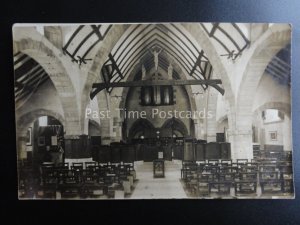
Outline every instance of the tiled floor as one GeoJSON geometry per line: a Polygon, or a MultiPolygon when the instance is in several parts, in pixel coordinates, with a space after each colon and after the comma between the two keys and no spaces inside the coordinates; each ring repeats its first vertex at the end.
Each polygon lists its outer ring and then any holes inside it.
{"type": "Polygon", "coordinates": [[[131,197],[133,199],[144,199],[167,198],[188,198],[179,180],[180,179],[181,163],[175,162],[165,161],[165,178],[153,178],[153,162],[144,162],[136,165],[136,171],[137,175],[138,183],[131,197]]]}

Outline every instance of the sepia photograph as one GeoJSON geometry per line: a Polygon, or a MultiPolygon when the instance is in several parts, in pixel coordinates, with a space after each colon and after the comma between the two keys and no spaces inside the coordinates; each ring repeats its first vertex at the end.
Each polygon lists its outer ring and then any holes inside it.
{"type": "Polygon", "coordinates": [[[53,200],[160,199],[294,199],[291,98],[291,25],[282,23],[147,23],[21,24],[12,26],[13,38],[14,86],[18,183],[18,198],[22,200],[45,199],[53,200]]]}

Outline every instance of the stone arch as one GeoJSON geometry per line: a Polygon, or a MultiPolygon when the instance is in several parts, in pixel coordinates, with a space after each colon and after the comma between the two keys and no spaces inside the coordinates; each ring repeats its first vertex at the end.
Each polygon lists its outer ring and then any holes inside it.
{"type": "MultiPolygon", "coordinates": [[[[101,78],[100,73],[102,66],[105,62],[106,61],[109,54],[112,50],[115,45],[120,38],[127,29],[129,25],[123,24],[117,24],[112,26],[112,27],[108,32],[98,49],[94,59],[93,60],[92,65],[88,71],[86,80],[83,86],[82,96],[81,101],[81,115],[84,115],[84,112],[89,102],[90,98],[90,93],[92,89],[92,85],[97,81],[102,81],[102,76],[101,78]]],[[[84,124],[81,125],[84,126],[84,124]]]]}
{"type": "MultiPolygon", "coordinates": [[[[187,75],[184,69],[178,64],[174,58],[166,54],[166,58],[167,58],[169,62],[172,62],[173,69],[177,72],[180,77],[180,79],[192,79],[191,77],[187,75]]],[[[112,93],[115,94],[123,96],[123,98],[114,106],[118,106],[118,108],[125,108],[126,104],[126,98],[124,98],[125,95],[126,97],[129,91],[129,88],[119,88],[117,89],[113,89],[112,93]]],[[[132,68],[128,74],[130,74],[128,76],[124,78],[123,82],[129,81],[133,81],[136,75],[139,71],[141,68],[141,64],[140,62],[136,62],[132,67],[132,68]]],[[[197,110],[198,107],[196,102],[195,101],[192,97],[192,93],[193,89],[195,86],[185,86],[184,89],[186,90],[184,90],[187,94],[191,108],[191,110],[197,110]]],[[[162,69],[159,67],[158,69],[160,73],[166,77],[167,77],[167,72],[162,69]]],[[[146,72],[149,73],[150,71],[146,72]]]]}
{"type": "Polygon", "coordinates": [[[184,135],[182,136],[187,136],[189,134],[188,130],[185,125],[182,121],[176,118],[173,118],[166,120],[162,126],[161,125],[161,129],[173,127],[171,126],[175,126],[175,129],[179,131],[184,135]]]}
{"type": "Polygon", "coordinates": [[[229,76],[230,72],[228,67],[222,62],[216,48],[215,47],[211,40],[203,29],[200,24],[190,24],[184,23],[186,24],[182,24],[182,25],[189,33],[199,45],[203,50],[207,56],[213,68],[214,72],[214,78],[217,79],[221,79],[222,81],[222,85],[225,90],[225,94],[224,94],[226,102],[228,103],[229,109],[230,111],[234,112],[235,104],[235,96],[233,88],[230,77],[229,76]]]}
{"type": "Polygon", "coordinates": [[[37,119],[42,116],[50,116],[56,118],[64,127],[65,125],[65,120],[63,116],[58,113],[51,110],[43,109],[36,109],[38,110],[31,111],[23,114],[18,118],[16,120],[16,128],[17,126],[16,132],[17,130],[16,136],[17,142],[16,140],[17,146],[17,150],[19,159],[20,158],[22,158],[22,153],[23,155],[25,151],[26,153],[26,136],[27,130],[30,124],[34,122],[37,119]]]}
{"type": "MultiPolygon", "coordinates": [[[[186,110],[196,111],[199,107],[192,94],[192,88],[189,86],[184,86],[182,90],[183,90],[184,95],[186,95],[189,102],[189,109],[186,110]]],[[[117,93],[118,93],[117,95],[123,96],[123,97],[116,106],[121,109],[126,108],[126,95],[127,97],[130,89],[128,88],[118,88],[117,93]]],[[[128,77],[126,77],[125,81],[133,81],[135,76],[141,68],[139,65],[140,65],[140,63],[136,63],[130,73],[128,77]]],[[[186,74],[184,74],[184,70],[173,60],[172,59],[169,61],[173,61],[173,69],[176,70],[181,79],[186,79],[188,78],[186,74]]],[[[164,77],[168,77],[167,72],[159,67],[158,69],[159,73],[163,75],[164,77]]],[[[152,71],[154,74],[153,67],[152,70],[148,71],[147,70],[147,74],[151,74],[152,71]]],[[[195,128],[196,124],[194,124],[193,130],[195,130],[195,128]]],[[[114,92],[116,89],[115,88],[112,93],[116,93],[117,92],[114,92]]]]}
{"type": "Polygon", "coordinates": [[[62,57],[63,57],[59,50],[54,46],[44,37],[40,35],[36,32],[32,32],[32,38],[30,35],[26,36],[27,35],[22,36],[15,42],[17,47],[18,51],[22,52],[26,54],[32,58],[42,66],[49,76],[54,86],[57,91],[61,101],[64,113],[66,126],[66,130],[68,134],[78,134],[81,130],[80,125],[79,108],[77,102],[77,98],[76,91],[74,85],[74,78],[71,78],[69,73],[64,64],[62,57]],[[39,39],[37,41],[37,35],[39,39]]]}
{"type": "Polygon", "coordinates": [[[252,54],[247,64],[246,68],[244,72],[237,96],[237,105],[236,109],[237,115],[236,121],[242,120],[246,127],[247,126],[251,125],[252,117],[252,107],[254,99],[253,94],[256,90],[267,66],[274,56],[283,48],[290,42],[290,26],[273,26],[266,31],[262,37],[255,42],[255,49],[252,54]],[[247,121],[247,123],[244,122],[247,121]]]}
{"type": "Polygon", "coordinates": [[[194,23],[191,24],[187,23],[182,24],[182,25],[189,33],[199,45],[203,50],[207,56],[212,66],[214,71],[214,75],[216,79],[221,79],[222,81],[222,85],[225,90],[225,96],[229,103],[230,107],[234,107],[234,94],[232,85],[230,80],[229,73],[229,68],[224,65],[219,56],[215,47],[211,41],[211,40],[203,29],[200,24],[194,23]]]}
{"type": "MultiPolygon", "coordinates": [[[[282,102],[268,102],[266,103],[261,105],[254,110],[252,115],[254,120],[258,118],[261,118],[261,112],[267,109],[276,109],[285,114],[285,115],[282,122],[283,122],[282,131],[283,141],[283,145],[285,150],[292,150],[292,131],[291,126],[292,128],[291,119],[291,107],[290,103],[282,102]]],[[[264,148],[265,141],[264,136],[265,129],[258,129],[253,126],[254,127],[254,131],[253,136],[256,141],[257,139],[260,144],[262,149],[264,148]]],[[[259,128],[264,128],[263,123],[264,122],[260,119],[260,122],[259,122],[255,124],[262,127],[259,128]]]]}
{"type": "MultiPolygon", "coordinates": [[[[151,122],[149,120],[140,118],[141,119],[137,119],[132,125],[129,130],[128,137],[130,139],[134,138],[138,132],[142,129],[144,129],[147,133],[147,131],[150,132],[154,130],[155,128],[151,122]]],[[[151,136],[154,134],[149,133],[149,136],[151,136]]]]}
{"type": "Polygon", "coordinates": [[[288,26],[271,26],[251,47],[250,56],[248,60],[237,92],[236,105],[235,110],[230,112],[228,116],[231,127],[230,137],[233,144],[232,158],[246,158],[250,159],[253,158],[252,143],[252,110],[254,98],[252,97],[256,90],[267,66],[275,55],[290,42],[290,27],[288,26]]]}
{"type": "MultiPolygon", "coordinates": [[[[91,104],[94,100],[95,108],[92,110],[96,110],[99,114],[99,112],[103,112],[110,111],[111,109],[110,98],[109,94],[105,91],[101,91],[96,95],[94,99],[90,100],[89,99],[89,104],[86,105],[85,111],[90,103],[91,104]]],[[[108,141],[108,145],[110,143],[109,141],[110,137],[112,134],[112,118],[107,118],[105,112],[105,117],[95,119],[95,122],[100,124],[100,128],[101,132],[104,136],[103,137],[108,141]]],[[[90,118],[86,116],[86,111],[84,113],[82,116],[83,117],[82,121],[84,122],[84,133],[88,135],[88,130],[90,118]]],[[[111,117],[111,112],[110,115],[111,117]]]]}
{"type": "Polygon", "coordinates": [[[33,122],[38,118],[42,116],[51,116],[55,118],[64,126],[65,126],[65,120],[63,116],[58,113],[51,110],[45,109],[36,109],[38,110],[31,111],[20,115],[19,119],[17,119],[16,124],[18,133],[17,136],[22,135],[20,136],[24,135],[29,124],[33,122]]]}
{"type": "Polygon", "coordinates": [[[254,109],[254,113],[258,113],[264,110],[269,109],[276,109],[285,113],[286,116],[288,116],[288,118],[291,118],[291,105],[289,103],[279,102],[268,102],[260,106],[255,110],[254,109]]]}

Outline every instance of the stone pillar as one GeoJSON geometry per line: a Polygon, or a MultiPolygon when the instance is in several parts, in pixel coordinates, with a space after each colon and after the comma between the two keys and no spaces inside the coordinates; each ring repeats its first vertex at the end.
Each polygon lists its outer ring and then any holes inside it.
{"type": "Polygon", "coordinates": [[[101,136],[101,140],[103,145],[109,145],[111,142],[112,135],[113,119],[112,113],[110,110],[110,101],[109,96],[104,93],[106,92],[100,92],[97,96],[98,106],[100,113],[101,111],[104,112],[110,112],[107,114],[105,113],[105,116],[102,118],[100,118],[101,136]]]}
{"type": "Polygon", "coordinates": [[[240,159],[248,159],[249,161],[254,158],[253,157],[253,153],[252,130],[252,112],[243,112],[245,113],[240,112],[238,113],[234,107],[232,107],[229,114],[228,115],[228,120],[229,126],[228,135],[229,141],[231,144],[231,156],[233,160],[240,159]]]}
{"type": "Polygon", "coordinates": [[[115,131],[114,141],[118,142],[121,141],[122,137],[122,123],[123,123],[122,119],[118,117],[114,117],[113,120],[113,127],[115,131]]]}
{"type": "Polygon", "coordinates": [[[111,143],[112,133],[112,119],[100,119],[101,133],[101,140],[103,145],[109,145],[111,143]]]}
{"type": "MultiPolygon", "coordinates": [[[[33,137],[34,133],[32,129],[31,137],[31,141],[32,145],[31,146],[27,146],[27,126],[23,127],[24,126],[18,126],[17,124],[18,129],[17,130],[16,137],[16,141],[17,147],[16,145],[17,150],[17,154],[18,160],[28,159],[27,158],[28,151],[29,152],[33,152],[34,139],[33,137]]],[[[29,125],[32,127],[33,125],[34,124],[29,125]]]]}
{"type": "Polygon", "coordinates": [[[32,146],[26,146],[27,139],[26,136],[18,136],[17,139],[17,154],[18,160],[28,159],[27,158],[27,152],[28,148],[26,147],[31,147],[30,149],[32,152],[32,146]]]}
{"type": "Polygon", "coordinates": [[[204,130],[204,126],[203,119],[196,119],[194,120],[195,128],[195,135],[196,139],[200,139],[204,140],[206,138],[204,134],[205,133],[204,130]]]}
{"type": "Polygon", "coordinates": [[[249,161],[254,158],[253,157],[252,137],[252,129],[248,129],[250,130],[229,130],[228,133],[229,142],[231,143],[231,157],[233,160],[240,159],[248,159],[249,161]]]}
{"type": "Polygon", "coordinates": [[[283,126],[282,130],[283,140],[284,151],[291,151],[292,149],[292,144],[291,146],[292,140],[291,125],[291,121],[285,114],[284,119],[283,126]]]}
{"type": "Polygon", "coordinates": [[[216,120],[216,114],[217,100],[218,94],[216,90],[212,88],[209,88],[208,93],[207,108],[207,112],[210,112],[211,117],[206,116],[207,122],[207,142],[216,142],[217,123],[216,120]]]}
{"type": "Polygon", "coordinates": [[[66,135],[76,135],[84,133],[84,127],[81,127],[80,120],[71,113],[67,113],[65,120],[65,127],[66,135]]]}

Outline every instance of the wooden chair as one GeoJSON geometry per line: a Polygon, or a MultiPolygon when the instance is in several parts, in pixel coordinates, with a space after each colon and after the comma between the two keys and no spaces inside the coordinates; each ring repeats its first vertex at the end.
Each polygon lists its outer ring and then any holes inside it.
{"type": "Polygon", "coordinates": [[[248,163],[248,159],[237,159],[237,164],[239,165],[243,165],[248,163]]]}
{"type": "Polygon", "coordinates": [[[196,189],[197,196],[208,196],[210,193],[210,188],[209,183],[215,181],[216,177],[214,174],[206,173],[205,172],[201,174],[198,174],[197,180],[197,184],[196,189]]]}
{"type": "Polygon", "coordinates": [[[72,163],[71,169],[76,170],[82,170],[83,168],[83,163],[72,163]]]}
{"type": "Polygon", "coordinates": [[[231,166],[232,164],[232,160],[222,159],[221,161],[221,165],[224,166],[231,166]]]}
{"type": "Polygon", "coordinates": [[[217,159],[209,159],[208,162],[209,165],[211,165],[215,166],[219,164],[219,160],[217,159]]]}
{"type": "Polygon", "coordinates": [[[65,169],[69,169],[69,163],[67,162],[63,162],[65,163],[58,163],[56,167],[56,168],[65,169]]]}
{"type": "Polygon", "coordinates": [[[285,193],[293,193],[294,191],[294,190],[293,173],[282,171],[280,173],[280,178],[282,182],[282,191],[285,193]]]}
{"type": "Polygon", "coordinates": [[[275,171],[270,171],[272,172],[267,171],[269,172],[259,172],[259,180],[261,187],[262,193],[273,193],[271,194],[278,193],[283,193],[284,189],[283,191],[282,180],[281,181],[280,176],[279,172],[275,171]]]}
{"type": "Polygon", "coordinates": [[[97,167],[98,165],[98,163],[96,162],[85,162],[85,167],[86,169],[90,167],[97,167]]]}
{"type": "Polygon", "coordinates": [[[235,189],[235,193],[238,194],[253,194],[257,192],[257,172],[240,172],[236,174],[235,182],[234,183],[235,189]]]}

